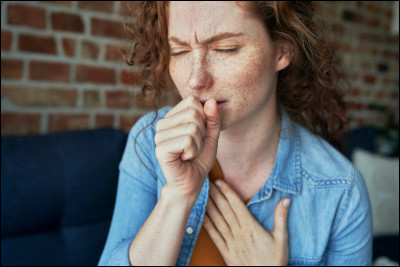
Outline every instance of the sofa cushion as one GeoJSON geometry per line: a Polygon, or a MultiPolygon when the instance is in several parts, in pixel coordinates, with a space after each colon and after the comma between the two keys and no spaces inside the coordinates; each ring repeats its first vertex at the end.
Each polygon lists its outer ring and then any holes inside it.
{"type": "Polygon", "coordinates": [[[118,179],[118,167],[125,145],[127,136],[125,132],[113,129],[100,129],[94,130],[59,133],[43,135],[21,136],[1,136],[1,232],[2,238],[6,236],[18,235],[81,225],[111,218],[113,210],[118,179]]]}
{"type": "Polygon", "coordinates": [[[33,266],[37,265],[58,266],[93,266],[97,265],[99,259],[105,242],[110,224],[110,220],[105,220],[100,222],[74,227],[70,227],[59,230],[48,231],[18,236],[1,238],[1,266],[33,266]]]}

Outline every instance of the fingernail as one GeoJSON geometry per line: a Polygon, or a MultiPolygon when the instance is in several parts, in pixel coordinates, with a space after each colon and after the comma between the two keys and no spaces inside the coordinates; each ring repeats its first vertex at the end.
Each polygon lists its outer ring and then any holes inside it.
{"type": "Polygon", "coordinates": [[[220,181],[218,180],[217,180],[214,182],[216,186],[220,188],[222,185],[220,181]]]}
{"type": "Polygon", "coordinates": [[[283,201],[283,206],[284,208],[288,208],[290,205],[291,200],[287,198],[283,201]]]}

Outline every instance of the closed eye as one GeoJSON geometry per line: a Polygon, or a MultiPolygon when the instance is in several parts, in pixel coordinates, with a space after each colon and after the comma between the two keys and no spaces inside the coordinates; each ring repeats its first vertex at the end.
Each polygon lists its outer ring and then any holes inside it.
{"type": "MultiPolygon", "coordinates": [[[[239,49],[236,47],[228,49],[214,49],[214,51],[221,52],[229,53],[233,53],[237,51],[239,49]]],[[[182,52],[170,53],[171,56],[179,56],[185,53],[186,53],[191,51],[180,51],[182,52]]]]}
{"type": "Polygon", "coordinates": [[[236,46],[235,48],[225,49],[214,49],[215,51],[220,52],[225,52],[232,53],[237,51],[238,49],[236,46]]]}
{"type": "Polygon", "coordinates": [[[171,56],[178,56],[188,52],[190,51],[180,51],[182,52],[170,53],[171,56]]]}

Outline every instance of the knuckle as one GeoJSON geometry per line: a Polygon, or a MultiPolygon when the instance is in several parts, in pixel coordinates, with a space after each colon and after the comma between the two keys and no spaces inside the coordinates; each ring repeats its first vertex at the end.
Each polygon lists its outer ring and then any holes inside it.
{"type": "Polygon", "coordinates": [[[154,139],[155,144],[158,145],[161,139],[160,138],[160,134],[158,133],[156,133],[154,139]]]}
{"type": "Polygon", "coordinates": [[[193,137],[189,135],[187,135],[185,139],[185,154],[186,154],[191,157],[193,157],[196,153],[196,148],[195,141],[193,137]]]}
{"type": "Polygon", "coordinates": [[[162,151],[160,147],[161,146],[156,146],[155,150],[156,158],[159,159],[160,159],[162,155],[162,151]]]}
{"type": "Polygon", "coordinates": [[[200,130],[197,124],[193,123],[191,124],[189,124],[188,127],[189,129],[188,130],[191,135],[195,136],[199,134],[200,130]]]}
{"type": "Polygon", "coordinates": [[[196,109],[190,109],[190,119],[192,119],[194,121],[200,121],[201,118],[200,115],[196,109]]]}
{"type": "Polygon", "coordinates": [[[156,124],[156,131],[159,131],[161,128],[163,121],[163,119],[160,119],[156,124]]]}
{"type": "Polygon", "coordinates": [[[196,101],[196,97],[192,95],[189,95],[188,97],[188,101],[191,102],[195,102],[196,101]]]}
{"type": "Polygon", "coordinates": [[[193,147],[193,146],[195,143],[194,138],[190,135],[186,135],[185,142],[187,148],[193,147]]]}
{"type": "Polygon", "coordinates": [[[279,212],[278,215],[282,220],[286,220],[287,216],[287,213],[283,211],[281,212],[279,212]]]}

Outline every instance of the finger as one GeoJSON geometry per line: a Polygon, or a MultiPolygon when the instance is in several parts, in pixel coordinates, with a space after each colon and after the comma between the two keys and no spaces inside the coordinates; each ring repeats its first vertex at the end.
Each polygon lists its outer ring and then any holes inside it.
{"type": "Polygon", "coordinates": [[[202,130],[194,123],[190,123],[192,124],[181,124],[171,128],[158,131],[155,135],[154,140],[156,145],[163,142],[168,140],[179,136],[190,135],[195,139],[196,143],[198,149],[201,150],[204,134],[203,136],[202,130]]]}
{"type": "Polygon", "coordinates": [[[219,232],[218,232],[210,218],[206,215],[204,215],[203,226],[205,228],[211,239],[219,251],[222,255],[222,256],[227,254],[228,250],[228,248],[227,244],[219,232]]]}
{"type": "Polygon", "coordinates": [[[217,209],[218,209],[225,220],[228,224],[229,227],[234,235],[237,236],[238,232],[241,231],[237,217],[235,213],[235,210],[232,208],[227,200],[213,183],[210,183],[210,196],[217,209]]]}
{"type": "Polygon", "coordinates": [[[181,136],[175,137],[158,144],[155,151],[157,159],[163,162],[172,162],[179,159],[182,160],[189,160],[197,156],[199,152],[199,150],[193,137],[188,135],[181,136]]]}
{"type": "Polygon", "coordinates": [[[206,132],[205,125],[202,120],[201,115],[197,110],[192,108],[193,109],[190,109],[184,110],[168,118],[164,118],[159,120],[156,125],[156,130],[157,132],[163,130],[173,128],[179,126],[177,125],[186,124],[191,124],[193,123],[197,125],[200,130],[202,134],[202,136],[205,136],[206,132]]]}
{"type": "Polygon", "coordinates": [[[208,199],[207,205],[206,207],[206,211],[209,216],[215,227],[225,240],[228,243],[233,240],[233,236],[231,230],[228,225],[228,224],[220,212],[217,208],[212,200],[213,199],[208,199]]]}
{"type": "Polygon", "coordinates": [[[202,116],[203,122],[206,123],[206,117],[204,113],[203,107],[200,101],[195,96],[191,95],[190,95],[181,101],[172,109],[165,115],[165,118],[171,117],[176,114],[184,110],[191,108],[195,108],[202,116]]]}
{"type": "Polygon", "coordinates": [[[239,223],[241,228],[246,227],[249,223],[249,218],[252,218],[252,215],[243,201],[235,191],[223,180],[219,180],[214,183],[217,185],[218,189],[223,195],[227,200],[229,204],[234,211],[239,223]]]}
{"type": "Polygon", "coordinates": [[[206,124],[206,137],[207,137],[217,142],[220,132],[221,117],[218,108],[217,103],[215,99],[210,99],[205,103],[204,108],[204,113],[207,119],[206,124]]]}
{"type": "Polygon", "coordinates": [[[287,219],[291,200],[288,198],[284,198],[279,201],[275,208],[274,215],[274,227],[272,231],[273,238],[284,243],[287,241],[287,219]]]}

